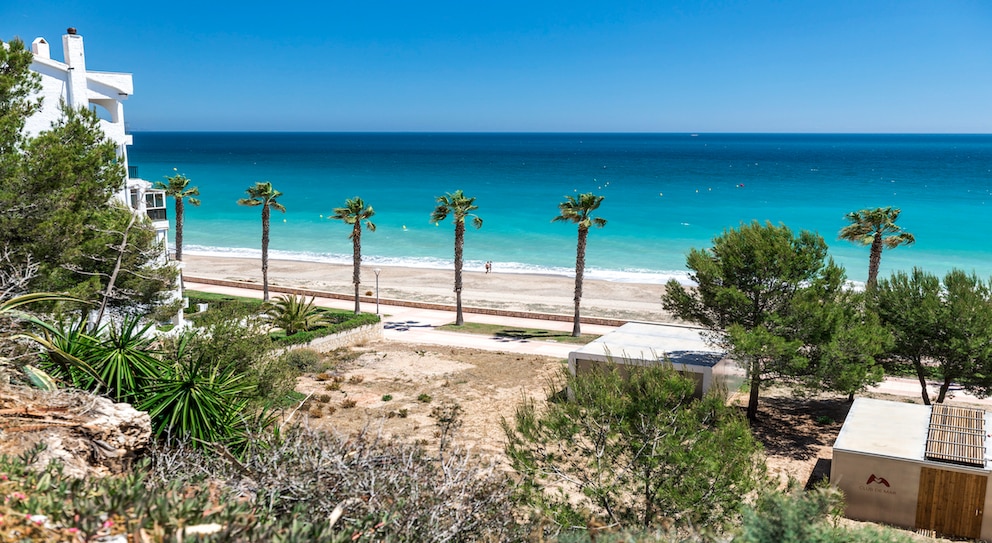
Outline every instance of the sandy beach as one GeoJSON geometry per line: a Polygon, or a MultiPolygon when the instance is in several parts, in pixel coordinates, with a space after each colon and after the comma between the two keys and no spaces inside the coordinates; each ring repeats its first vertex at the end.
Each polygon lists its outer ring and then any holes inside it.
{"type": "MultiPolygon", "coordinates": [[[[574,277],[528,274],[501,274],[495,262],[493,272],[488,274],[481,270],[464,270],[462,299],[465,306],[527,311],[571,315],[573,311],[574,277]]],[[[664,290],[664,285],[613,282],[596,280],[584,280],[581,308],[582,315],[640,321],[667,322],[673,320],[662,308],[660,298],[664,290]]],[[[380,266],[379,295],[384,298],[454,304],[453,269],[445,270],[380,266]]],[[[352,266],[301,261],[269,260],[269,280],[271,285],[306,288],[344,294],[353,294],[352,266]]],[[[185,276],[255,282],[261,282],[261,263],[259,259],[208,256],[184,254],[185,276]]],[[[372,266],[362,266],[362,293],[374,294],[376,279],[372,266]]]]}

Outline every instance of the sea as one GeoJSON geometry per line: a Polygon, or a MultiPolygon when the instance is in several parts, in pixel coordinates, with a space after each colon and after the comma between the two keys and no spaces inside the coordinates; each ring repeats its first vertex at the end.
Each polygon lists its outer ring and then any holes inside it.
{"type": "MultiPolygon", "coordinates": [[[[465,270],[481,269],[491,260],[494,272],[574,275],[577,229],[573,223],[552,222],[564,197],[589,192],[606,197],[595,215],[607,220],[606,227],[590,230],[587,251],[586,278],[640,283],[691,282],[684,262],[690,249],[711,247],[714,236],[755,220],[819,233],[829,245],[830,256],[845,268],[850,281],[863,284],[867,276],[869,248],[838,239],[847,212],[890,205],[902,210],[896,224],[915,235],[916,243],[883,252],[880,277],[920,267],[939,276],[956,267],[988,279],[992,274],[992,135],[489,133],[373,133],[135,132],[128,160],[144,180],[161,181],[176,173],[185,174],[200,191],[200,207],[186,207],[184,252],[197,254],[254,257],[260,256],[261,210],[236,204],[254,182],[270,181],[287,211],[272,213],[270,257],[351,264],[350,226],[329,218],[348,198],[359,197],[374,208],[376,231],[362,233],[363,264],[448,269],[453,267],[453,223],[429,221],[438,196],[459,190],[474,198],[483,227],[467,229],[464,248],[465,270]]],[[[169,219],[176,217],[170,200],[169,219]]]]}

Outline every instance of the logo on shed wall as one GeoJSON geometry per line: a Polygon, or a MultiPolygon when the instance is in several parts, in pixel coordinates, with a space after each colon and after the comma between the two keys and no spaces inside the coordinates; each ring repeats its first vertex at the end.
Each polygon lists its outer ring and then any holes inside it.
{"type": "Polygon", "coordinates": [[[886,479],[882,477],[877,477],[875,474],[871,474],[865,484],[867,485],[874,484],[878,484],[883,485],[886,487],[890,487],[889,483],[886,479]]]}
{"type": "Polygon", "coordinates": [[[891,488],[889,481],[885,478],[872,473],[863,485],[858,485],[858,490],[870,493],[890,495],[896,495],[897,491],[891,488]]]}

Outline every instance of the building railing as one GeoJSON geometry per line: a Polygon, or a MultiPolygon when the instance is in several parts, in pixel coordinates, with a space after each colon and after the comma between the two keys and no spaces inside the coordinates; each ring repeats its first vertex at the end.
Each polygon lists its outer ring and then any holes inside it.
{"type": "Polygon", "coordinates": [[[138,170],[138,166],[129,165],[128,168],[128,178],[131,179],[139,179],[138,170]]]}

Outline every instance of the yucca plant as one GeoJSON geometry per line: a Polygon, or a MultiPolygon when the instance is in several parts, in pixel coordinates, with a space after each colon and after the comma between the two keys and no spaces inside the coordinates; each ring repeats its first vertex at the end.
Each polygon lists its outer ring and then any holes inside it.
{"type": "Polygon", "coordinates": [[[15,335],[14,339],[20,338],[29,339],[39,344],[45,349],[44,353],[51,364],[47,364],[44,356],[42,362],[42,371],[55,369],[63,377],[70,380],[76,386],[76,376],[85,376],[96,383],[103,384],[101,376],[84,360],[76,355],[83,350],[84,345],[83,341],[62,341],[63,337],[82,334],[84,321],[77,327],[71,327],[69,333],[62,334],[64,326],[51,324],[21,309],[22,306],[35,302],[59,302],[63,301],[80,302],[77,299],[53,293],[42,292],[26,294],[9,298],[0,302],[0,317],[10,318],[29,323],[40,329],[40,333],[28,332],[15,335]]]}
{"type": "Polygon", "coordinates": [[[298,332],[310,330],[328,324],[315,303],[315,298],[311,297],[308,302],[304,296],[284,295],[278,298],[266,312],[273,326],[283,329],[286,335],[290,336],[298,332]]]}
{"type": "MultiPolygon", "coordinates": [[[[142,391],[156,379],[160,372],[161,363],[155,356],[159,353],[153,348],[154,337],[148,333],[151,323],[142,326],[139,317],[124,317],[119,327],[111,326],[100,330],[97,336],[98,342],[88,353],[90,357],[88,361],[100,375],[107,388],[107,395],[115,401],[134,401],[143,395],[142,391]]],[[[83,386],[90,391],[98,384],[89,380],[83,386]]]]}
{"type": "Polygon", "coordinates": [[[163,367],[163,375],[145,390],[147,395],[136,407],[141,410],[148,411],[153,423],[153,431],[159,436],[168,435],[181,439],[189,438],[195,445],[199,445],[226,441],[236,436],[237,422],[245,409],[254,386],[245,379],[245,374],[232,366],[222,365],[190,350],[191,334],[185,334],[180,337],[172,354],[175,358],[174,365],[163,367]]]}
{"type": "Polygon", "coordinates": [[[72,322],[61,322],[54,324],[36,322],[42,330],[41,334],[30,337],[46,348],[42,358],[41,367],[55,377],[77,388],[87,388],[85,384],[93,382],[103,385],[102,376],[87,362],[93,358],[92,352],[99,342],[96,338],[86,333],[86,321],[84,317],[72,322]]]}

